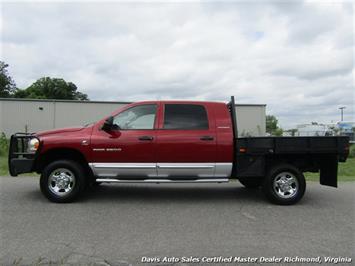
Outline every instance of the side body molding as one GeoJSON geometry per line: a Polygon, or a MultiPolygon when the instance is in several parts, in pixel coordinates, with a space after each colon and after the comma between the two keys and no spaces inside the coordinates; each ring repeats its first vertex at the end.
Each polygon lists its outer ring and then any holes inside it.
{"type": "Polygon", "coordinates": [[[157,177],[156,163],[88,163],[93,172],[95,176],[100,177],[132,177],[130,176],[139,177],[157,177]]]}
{"type": "Polygon", "coordinates": [[[139,177],[142,178],[189,178],[228,178],[231,176],[232,168],[232,163],[89,163],[89,165],[96,177],[105,178],[123,177],[130,178],[130,177],[135,178],[139,177]]]}

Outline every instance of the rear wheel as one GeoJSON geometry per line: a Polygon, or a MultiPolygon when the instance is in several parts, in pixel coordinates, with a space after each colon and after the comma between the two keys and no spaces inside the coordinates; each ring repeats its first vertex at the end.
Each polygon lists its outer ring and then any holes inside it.
{"type": "Polygon", "coordinates": [[[304,176],[300,170],[292,165],[288,164],[280,164],[270,169],[263,183],[263,191],[267,198],[274,203],[281,205],[289,205],[297,203],[303,196],[306,188],[306,184],[304,176]]]}
{"type": "Polygon", "coordinates": [[[78,163],[74,161],[64,160],[59,160],[51,163],[46,166],[43,171],[40,180],[40,187],[42,192],[50,201],[60,203],[72,202],[84,191],[85,187],[85,172],[82,166],[78,163]]]}
{"type": "Polygon", "coordinates": [[[258,178],[254,178],[251,177],[247,178],[239,178],[239,181],[244,187],[249,188],[256,188],[260,186],[261,186],[262,182],[262,179],[258,178]]]}

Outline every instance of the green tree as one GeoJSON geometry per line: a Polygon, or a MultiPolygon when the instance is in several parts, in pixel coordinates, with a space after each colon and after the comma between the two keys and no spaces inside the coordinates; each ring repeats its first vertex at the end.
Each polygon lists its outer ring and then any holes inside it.
{"type": "Polygon", "coordinates": [[[7,98],[11,97],[13,93],[16,89],[16,85],[14,81],[7,71],[7,68],[9,65],[2,61],[0,61],[0,97],[7,98]]]}
{"type": "Polygon", "coordinates": [[[281,136],[283,132],[282,127],[281,129],[278,125],[278,121],[277,118],[273,115],[267,115],[266,118],[266,132],[270,134],[270,135],[277,136],[281,136]]]}
{"type": "Polygon", "coordinates": [[[78,91],[76,85],[71,82],[67,82],[63,79],[57,78],[44,77],[39,79],[26,89],[22,90],[17,90],[14,95],[15,98],[23,98],[46,99],[56,99],[77,100],[89,100],[87,95],[78,91]]]}
{"type": "Polygon", "coordinates": [[[287,132],[292,136],[296,136],[296,134],[298,130],[299,129],[292,128],[294,129],[289,129],[282,132],[287,132]]]}

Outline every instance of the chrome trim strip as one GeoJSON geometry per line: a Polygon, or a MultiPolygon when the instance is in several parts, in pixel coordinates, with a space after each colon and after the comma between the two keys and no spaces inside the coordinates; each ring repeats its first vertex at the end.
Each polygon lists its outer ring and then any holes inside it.
{"type": "Polygon", "coordinates": [[[214,177],[230,177],[232,173],[232,169],[233,165],[232,163],[216,163],[216,165],[214,173],[214,177]]]}
{"type": "Polygon", "coordinates": [[[181,178],[186,177],[196,177],[200,179],[213,178],[229,178],[232,171],[232,163],[88,163],[95,176],[100,177],[110,177],[114,178],[119,177],[127,177],[129,176],[133,178],[138,177],[147,177],[151,178],[158,177],[164,179],[170,180],[171,177],[177,177],[181,178]]]}
{"type": "Polygon", "coordinates": [[[157,177],[157,170],[156,163],[88,163],[93,172],[95,176],[100,177],[110,177],[114,178],[121,177],[133,177],[131,178],[141,177],[152,178],[157,177]]]}
{"type": "Polygon", "coordinates": [[[161,169],[211,169],[215,167],[215,164],[207,163],[208,164],[204,163],[157,163],[157,167],[161,169]]]}
{"type": "Polygon", "coordinates": [[[89,163],[89,166],[98,169],[114,168],[115,169],[154,169],[156,168],[156,164],[154,163],[89,163]]]}
{"type": "Polygon", "coordinates": [[[184,162],[180,163],[162,163],[158,162],[157,165],[158,169],[157,173],[159,178],[164,179],[172,179],[179,178],[183,179],[183,177],[195,177],[199,179],[209,178],[213,178],[215,169],[215,163],[188,163],[184,162]]]}
{"type": "Polygon", "coordinates": [[[133,180],[111,179],[99,178],[95,180],[97,181],[95,182],[117,183],[220,183],[229,182],[229,179],[225,178],[221,179],[206,179],[186,180],[180,180],[160,179],[151,179],[137,180],[133,180]]]}

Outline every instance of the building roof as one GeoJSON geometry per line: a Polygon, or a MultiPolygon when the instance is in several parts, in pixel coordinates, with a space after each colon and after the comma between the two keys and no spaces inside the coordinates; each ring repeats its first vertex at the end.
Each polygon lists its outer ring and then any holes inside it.
{"type": "Polygon", "coordinates": [[[59,102],[78,103],[102,103],[121,104],[128,104],[132,102],[114,101],[92,101],[74,100],[55,99],[38,99],[20,98],[0,98],[0,101],[18,101],[37,102],[59,102]]]}
{"type": "MultiPolygon", "coordinates": [[[[28,102],[58,102],[77,103],[83,103],[88,104],[92,103],[107,104],[129,104],[133,102],[123,101],[88,101],[76,100],[48,99],[39,99],[19,98],[0,98],[0,101],[8,101],[19,102],[23,101],[28,102]]],[[[240,106],[266,106],[266,104],[240,104],[238,103],[235,105],[240,106]]],[[[164,101],[162,100],[156,100],[159,101],[164,101]]]]}

